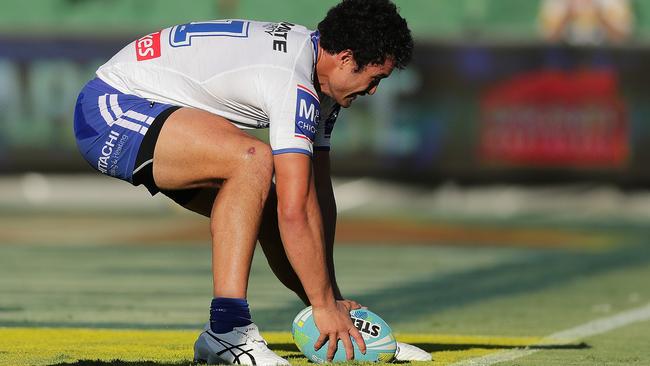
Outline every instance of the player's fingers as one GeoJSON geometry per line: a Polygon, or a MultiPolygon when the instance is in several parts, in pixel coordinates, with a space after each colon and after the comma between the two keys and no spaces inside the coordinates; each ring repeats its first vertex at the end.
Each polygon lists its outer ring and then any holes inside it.
{"type": "Polygon", "coordinates": [[[354,310],[359,309],[363,307],[362,305],[355,301],[351,300],[350,302],[351,308],[350,310],[354,310]]]}
{"type": "Polygon", "coordinates": [[[352,309],[353,311],[351,303],[347,301],[343,302],[342,303],[343,306],[349,313],[352,309]]]}
{"type": "Polygon", "coordinates": [[[321,333],[314,345],[314,350],[317,351],[323,346],[326,341],[328,337],[328,335],[327,334],[321,333]]]}
{"type": "Polygon", "coordinates": [[[351,328],[350,332],[350,336],[352,336],[357,344],[362,354],[366,354],[366,345],[364,340],[360,332],[355,328],[351,328]]]}
{"type": "Polygon", "coordinates": [[[343,333],[341,333],[341,339],[343,343],[343,345],[345,349],[346,355],[346,360],[350,360],[354,359],[354,350],[349,334],[343,333]]]}
{"type": "Polygon", "coordinates": [[[333,359],[335,352],[336,354],[337,344],[337,337],[336,333],[332,333],[329,337],[329,342],[327,354],[327,360],[330,361],[333,359]]]}

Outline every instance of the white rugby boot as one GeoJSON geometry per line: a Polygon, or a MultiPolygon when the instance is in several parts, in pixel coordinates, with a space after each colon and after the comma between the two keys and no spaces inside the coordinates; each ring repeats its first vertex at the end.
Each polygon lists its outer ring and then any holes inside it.
{"type": "Polygon", "coordinates": [[[413,345],[407,344],[408,343],[397,342],[397,350],[395,356],[395,361],[432,361],[432,355],[429,353],[413,345]]]}
{"type": "Polygon", "coordinates": [[[219,334],[212,332],[208,324],[199,336],[194,345],[194,363],[221,364],[258,365],[290,365],[288,361],[280,357],[268,348],[266,342],[260,334],[257,326],[253,322],[249,325],[241,327],[236,327],[230,332],[219,334]]]}

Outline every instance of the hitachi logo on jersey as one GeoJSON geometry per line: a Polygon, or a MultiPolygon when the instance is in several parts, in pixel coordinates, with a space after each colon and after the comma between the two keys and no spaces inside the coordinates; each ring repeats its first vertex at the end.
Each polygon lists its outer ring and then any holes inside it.
{"type": "Polygon", "coordinates": [[[135,44],[137,61],[147,60],[159,57],[161,53],[160,41],[160,37],[161,31],[153,33],[136,40],[135,44]]]}
{"type": "Polygon", "coordinates": [[[108,165],[109,159],[113,152],[113,148],[115,147],[115,142],[120,135],[119,133],[114,131],[110,131],[108,138],[105,142],[101,150],[101,155],[98,160],[97,166],[99,171],[105,174],[107,174],[108,169],[108,165]]]}
{"type": "Polygon", "coordinates": [[[313,141],[315,136],[320,117],[320,104],[317,96],[305,86],[298,84],[297,89],[296,118],[295,121],[295,136],[313,141]]]}

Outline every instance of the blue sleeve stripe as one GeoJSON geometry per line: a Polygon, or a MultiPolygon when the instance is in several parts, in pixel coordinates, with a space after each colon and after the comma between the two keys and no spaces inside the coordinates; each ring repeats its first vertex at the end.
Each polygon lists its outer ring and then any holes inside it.
{"type": "Polygon", "coordinates": [[[288,148],[284,149],[280,149],[271,151],[273,155],[276,155],[288,153],[299,153],[304,154],[310,156],[313,154],[308,150],[296,148],[288,148]]]}

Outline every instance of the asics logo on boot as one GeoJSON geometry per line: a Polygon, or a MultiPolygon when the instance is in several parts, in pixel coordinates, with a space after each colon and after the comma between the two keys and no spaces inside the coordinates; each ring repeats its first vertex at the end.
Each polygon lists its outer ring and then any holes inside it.
{"type": "Polygon", "coordinates": [[[246,355],[251,361],[253,365],[257,364],[255,359],[252,353],[253,349],[245,349],[241,347],[246,346],[246,343],[237,344],[233,344],[227,341],[221,339],[208,332],[204,332],[209,336],[225,348],[215,354],[220,357],[226,353],[229,353],[233,358],[232,363],[237,364],[242,364],[240,357],[246,355]]]}

